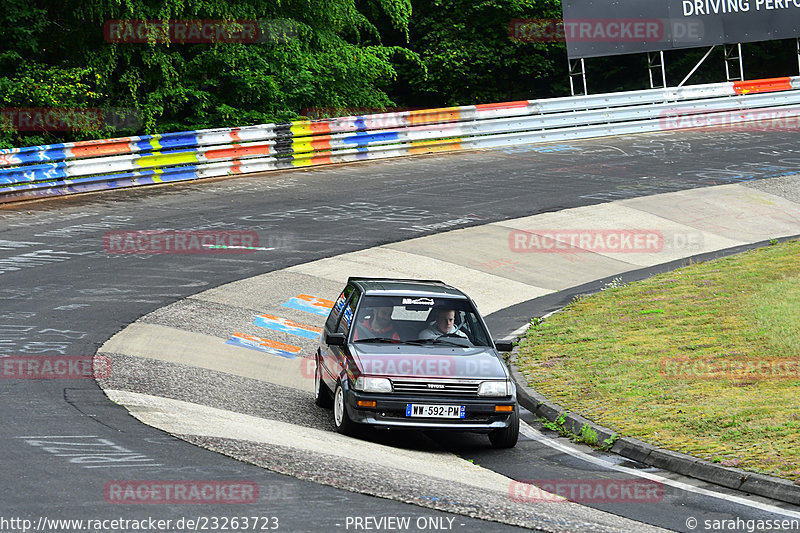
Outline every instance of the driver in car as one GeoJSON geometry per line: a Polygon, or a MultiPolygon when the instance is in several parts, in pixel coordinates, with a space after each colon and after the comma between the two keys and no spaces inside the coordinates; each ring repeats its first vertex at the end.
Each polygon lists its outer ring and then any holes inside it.
{"type": "Polygon", "coordinates": [[[372,317],[366,319],[358,325],[354,336],[354,340],[363,340],[371,338],[390,338],[396,340],[400,340],[400,336],[395,329],[393,321],[391,317],[393,311],[393,307],[379,307],[372,310],[372,317]]]}
{"type": "Polygon", "coordinates": [[[436,321],[427,328],[421,331],[419,335],[419,339],[434,339],[447,334],[454,334],[461,337],[467,338],[466,334],[455,326],[455,310],[449,309],[438,309],[436,316],[436,321]]]}

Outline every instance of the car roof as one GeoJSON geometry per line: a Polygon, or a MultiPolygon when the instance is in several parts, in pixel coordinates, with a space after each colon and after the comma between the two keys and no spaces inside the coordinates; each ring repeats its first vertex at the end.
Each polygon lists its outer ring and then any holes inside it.
{"type": "Polygon", "coordinates": [[[434,297],[468,298],[463,292],[439,280],[384,278],[350,277],[348,283],[359,286],[366,295],[380,295],[389,296],[406,295],[418,297],[434,297]]]}

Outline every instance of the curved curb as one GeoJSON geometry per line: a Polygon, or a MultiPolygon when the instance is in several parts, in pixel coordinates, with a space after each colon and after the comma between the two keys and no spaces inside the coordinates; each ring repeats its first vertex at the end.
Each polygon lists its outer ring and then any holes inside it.
{"type": "MultiPolygon", "coordinates": [[[[630,437],[621,437],[614,431],[585,418],[548,399],[529,386],[516,363],[519,346],[514,346],[508,366],[517,388],[518,402],[536,416],[554,422],[562,417],[564,428],[574,434],[579,435],[583,427],[587,426],[597,433],[597,443],[616,438],[610,451],[624,457],[644,464],[736,490],[793,504],[800,505],[800,485],[787,480],[730,467],[726,467],[686,454],[658,447],[630,437]]],[[[770,244],[769,240],[733,248],[723,255],[731,255],[770,244]]],[[[776,239],[781,242],[797,239],[800,235],[776,239]]],[[[686,259],[701,259],[702,255],[686,259]]],[[[597,290],[583,294],[596,293],[597,290]]]]}

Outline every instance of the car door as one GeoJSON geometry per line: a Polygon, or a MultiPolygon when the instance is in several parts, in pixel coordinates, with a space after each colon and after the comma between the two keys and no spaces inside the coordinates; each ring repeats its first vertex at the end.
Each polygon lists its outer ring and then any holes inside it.
{"type": "MultiPolygon", "coordinates": [[[[347,341],[349,341],[351,334],[351,330],[354,326],[355,312],[360,296],[360,291],[355,288],[344,306],[336,327],[336,333],[342,334],[347,341]]],[[[350,359],[352,355],[349,350],[349,342],[347,342],[342,346],[329,346],[334,359],[336,372],[332,374],[334,378],[340,377],[351,363],[350,359]]]]}
{"type": "Polygon", "coordinates": [[[338,297],[325,323],[320,350],[322,369],[322,378],[330,390],[334,389],[336,381],[345,367],[347,352],[347,347],[331,345],[324,341],[328,333],[344,333],[347,339],[352,321],[356,291],[354,286],[348,284],[338,297]]]}

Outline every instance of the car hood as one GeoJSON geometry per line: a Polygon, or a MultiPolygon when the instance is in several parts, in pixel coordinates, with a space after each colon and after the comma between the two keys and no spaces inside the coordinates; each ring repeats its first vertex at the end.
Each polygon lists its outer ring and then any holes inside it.
{"type": "Polygon", "coordinates": [[[356,343],[351,345],[352,353],[361,373],[367,375],[393,377],[417,377],[451,379],[508,379],[505,367],[492,347],[475,347],[471,348],[414,346],[402,344],[370,344],[356,343]]]}

